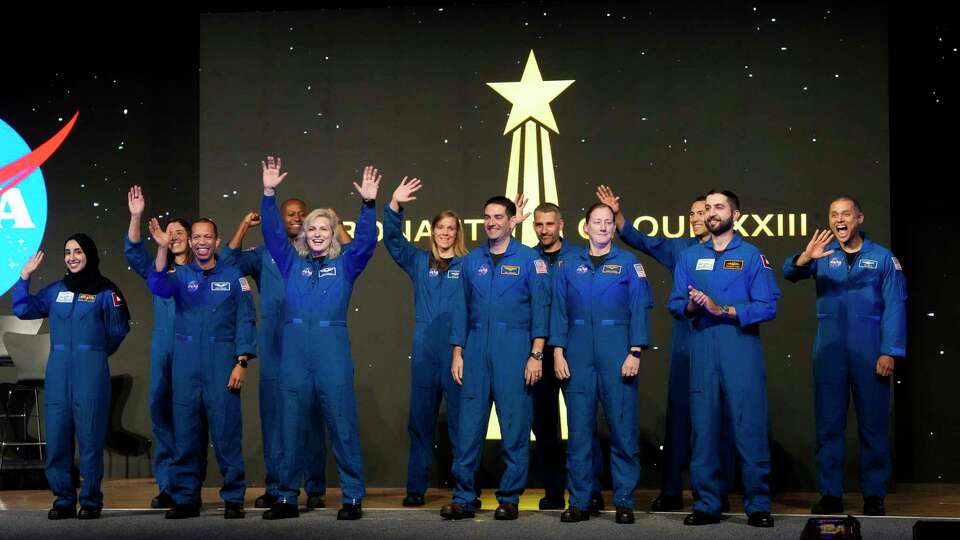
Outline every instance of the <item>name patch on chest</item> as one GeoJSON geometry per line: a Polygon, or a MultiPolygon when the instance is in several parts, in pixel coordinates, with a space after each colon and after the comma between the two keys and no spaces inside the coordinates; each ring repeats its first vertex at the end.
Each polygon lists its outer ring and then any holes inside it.
{"type": "Polygon", "coordinates": [[[500,275],[519,276],[520,274],[520,266],[514,265],[502,265],[500,275]]]}
{"type": "Polygon", "coordinates": [[[622,272],[622,266],[613,264],[604,264],[602,268],[601,272],[605,274],[611,274],[620,275],[622,272]]]}
{"type": "Polygon", "coordinates": [[[460,277],[460,271],[458,270],[448,270],[446,276],[449,279],[459,279],[460,277]]]}
{"type": "Polygon", "coordinates": [[[326,267],[319,269],[319,277],[335,277],[337,274],[337,267],[326,267]]]}
{"type": "Polygon", "coordinates": [[[55,302],[60,303],[72,303],[74,298],[74,293],[71,291],[60,291],[55,302]]]}
{"type": "Polygon", "coordinates": [[[231,289],[231,282],[211,282],[211,291],[218,292],[229,292],[231,289]]]}
{"type": "Polygon", "coordinates": [[[858,266],[861,268],[874,269],[878,269],[878,261],[869,259],[860,259],[858,266]]]}
{"type": "Polygon", "coordinates": [[[706,258],[702,258],[697,260],[696,267],[696,271],[713,271],[715,263],[715,259],[706,258]]]}
{"type": "Polygon", "coordinates": [[[744,265],[744,260],[725,260],[723,266],[723,268],[727,270],[736,270],[738,271],[743,269],[744,265]]]}
{"type": "Polygon", "coordinates": [[[78,297],[78,301],[92,303],[96,301],[96,295],[87,294],[83,294],[81,293],[78,297]]]}

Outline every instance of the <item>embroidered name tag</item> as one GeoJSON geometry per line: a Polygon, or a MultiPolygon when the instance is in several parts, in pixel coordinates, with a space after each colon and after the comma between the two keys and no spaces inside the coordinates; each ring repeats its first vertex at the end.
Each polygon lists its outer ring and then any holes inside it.
{"type": "Polygon", "coordinates": [[[878,269],[878,261],[869,259],[860,259],[858,266],[861,268],[874,269],[878,269]]]}
{"type": "Polygon", "coordinates": [[[335,277],[337,274],[337,269],[334,265],[334,267],[327,267],[319,269],[319,277],[335,277]]]}
{"type": "Polygon", "coordinates": [[[60,303],[72,303],[74,298],[74,293],[71,291],[60,291],[55,302],[60,303]]]}
{"type": "Polygon", "coordinates": [[[460,271],[458,270],[448,270],[446,277],[450,279],[459,279],[460,277],[460,271]]]}
{"type": "Polygon", "coordinates": [[[696,266],[696,271],[713,271],[715,263],[715,259],[703,258],[698,260],[696,266]]]}
{"type": "Polygon", "coordinates": [[[250,292],[251,289],[249,283],[245,277],[242,277],[238,279],[241,287],[241,290],[245,292],[250,292]]]}
{"type": "Polygon", "coordinates": [[[728,260],[724,261],[723,268],[729,270],[742,270],[744,265],[744,260],[728,260]]]}
{"type": "Polygon", "coordinates": [[[645,270],[641,263],[637,263],[633,265],[636,273],[639,278],[645,278],[647,277],[645,271],[645,270]]]}
{"type": "Polygon", "coordinates": [[[604,264],[602,268],[601,272],[605,274],[614,274],[618,275],[622,273],[622,266],[620,265],[608,264],[604,264]]]}
{"type": "Polygon", "coordinates": [[[84,294],[80,293],[78,297],[78,301],[83,302],[87,302],[91,303],[96,301],[96,295],[86,294],[84,294]]]}
{"type": "Polygon", "coordinates": [[[520,276],[520,267],[516,265],[502,265],[500,275],[520,276]]]}
{"type": "Polygon", "coordinates": [[[534,262],[535,266],[535,270],[537,274],[548,274],[548,269],[547,265],[545,261],[541,259],[536,259],[534,262]]]}
{"type": "Polygon", "coordinates": [[[211,282],[211,291],[218,292],[227,292],[231,290],[231,282],[211,282]]]}

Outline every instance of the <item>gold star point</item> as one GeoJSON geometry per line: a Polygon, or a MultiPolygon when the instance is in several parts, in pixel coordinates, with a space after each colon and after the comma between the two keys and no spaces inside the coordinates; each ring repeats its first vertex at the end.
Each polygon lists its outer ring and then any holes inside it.
{"type": "Polygon", "coordinates": [[[554,99],[575,81],[574,80],[544,81],[541,75],[533,50],[531,50],[520,82],[501,82],[487,83],[491,88],[513,104],[504,132],[506,134],[518,127],[529,119],[533,119],[556,133],[559,133],[556,122],[549,104],[554,99]]]}

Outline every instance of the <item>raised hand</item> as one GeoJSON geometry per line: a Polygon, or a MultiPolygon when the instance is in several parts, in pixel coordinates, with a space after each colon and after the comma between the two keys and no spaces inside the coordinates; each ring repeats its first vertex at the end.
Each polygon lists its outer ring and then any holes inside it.
{"type": "Polygon", "coordinates": [[[130,188],[128,195],[128,206],[131,216],[138,217],[142,216],[142,214],[145,208],[145,200],[140,186],[135,185],[130,188]]]}
{"type": "Polygon", "coordinates": [[[399,211],[400,205],[413,201],[418,198],[412,194],[423,188],[421,182],[418,178],[409,179],[405,176],[393,193],[390,205],[395,211],[399,211]]]}
{"type": "Polygon", "coordinates": [[[282,182],[287,174],[286,172],[281,173],[282,160],[279,157],[267,156],[266,161],[262,161],[263,173],[263,185],[265,193],[268,191],[272,195],[277,186],[282,182]]]}
{"type": "Polygon", "coordinates": [[[615,215],[620,213],[620,197],[615,195],[610,187],[603,185],[599,185],[596,192],[596,195],[600,203],[610,206],[615,215]]]}
{"type": "Polygon", "coordinates": [[[797,259],[797,265],[803,266],[813,260],[818,260],[833,254],[835,250],[825,250],[826,246],[832,241],[834,237],[833,233],[830,229],[818,230],[814,233],[803,252],[797,259]]]}
{"type": "Polygon", "coordinates": [[[242,222],[248,227],[255,227],[261,225],[261,218],[259,214],[255,212],[250,212],[246,214],[242,222]]]}
{"type": "Polygon", "coordinates": [[[511,230],[524,221],[533,213],[529,212],[524,213],[524,209],[526,206],[528,201],[523,193],[518,193],[515,198],[514,201],[516,208],[516,214],[510,218],[510,224],[511,230]]]}
{"type": "Polygon", "coordinates": [[[363,176],[360,185],[355,182],[352,184],[362,199],[367,200],[372,200],[376,199],[380,181],[382,177],[375,167],[369,165],[364,168],[363,176]]]}
{"type": "Polygon", "coordinates": [[[39,251],[29,258],[21,270],[21,278],[25,280],[29,279],[30,275],[37,269],[42,262],[45,254],[41,251],[39,251]]]}
{"type": "Polygon", "coordinates": [[[151,218],[148,224],[149,230],[151,235],[160,248],[167,248],[169,245],[169,235],[160,227],[159,222],[156,218],[151,218]]]}

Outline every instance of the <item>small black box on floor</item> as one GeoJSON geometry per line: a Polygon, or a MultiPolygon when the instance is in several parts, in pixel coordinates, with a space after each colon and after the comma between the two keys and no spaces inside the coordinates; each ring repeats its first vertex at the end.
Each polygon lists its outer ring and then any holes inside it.
{"type": "Polygon", "coordinates": [[[960,521],[928,521],[922,520],[916,522],[913,528],[913,540],[952,539],[960,538],[960,521]]]}
{"type": "Polygon", "coordinates": [[[823,540],[827,539],[836,540],[862,540],[859,521],[851,515],[844,517],[826,517],[810,518],[807,523],[801,535],[800,540],[823,540]]]}

